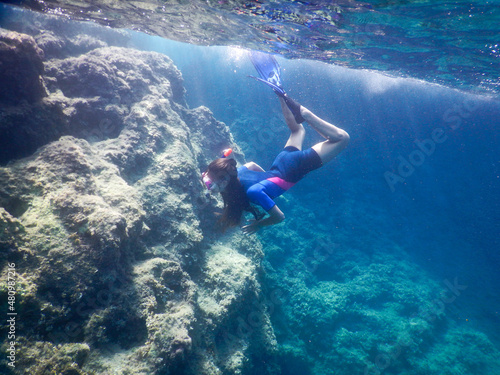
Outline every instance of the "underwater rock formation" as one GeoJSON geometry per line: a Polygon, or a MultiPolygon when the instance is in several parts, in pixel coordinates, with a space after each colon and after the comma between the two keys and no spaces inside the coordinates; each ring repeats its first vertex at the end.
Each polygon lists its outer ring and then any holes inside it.
{"type": "MultiPolygon", "coordinates": [[[[251,312],[258,323],[243,333],[239,319],[246,323],[245,301],[265,299],[260,280],[261,245],[255,240],[235,232],[222,234],[215,229],[214,207],[222,203],[205,197],[199,173],[219,151],[233,142],[227,127],[215,119],[207,108],[188,109],[185,104],[182,76],[169,58],[163,55],[94,43],[88,50],[64,49],[69,43],[62,38],[42,31],[36,38],[24,34],[1,31],[2,55],[14,67],[19,60],[27,62],[17,70],[1,70],[1,82],[8,82],[12,95],[21,95],[28,84],[32,89],[24,101],[2,99],[2,163],[10,162],[0,168],[0,223],[1,301],[7,301],[7,265],[15,262],[16,280],[15,308],[19,318],[16,328],[16,372],[69,374],[106,373],[162,374],[177,373],[190,374],[249,373],[253,365],[252,358],[271,356],[276,346],[268,312],[264,307],[251,312]]],[[[11,369],[3,357],[0,366],[3,373],[11,369]]],[[[235,155],[241,162],[242,154],[235,146],[235,155]]],[[[1,348],[4,353],[9,344],[5,340],[1,348]]]]}
{"type": "MultiPolygon", "coordinates": [[[[87,123],[93,121],[92,114],[81,116],[80,123],[74,123],[68,113],[89,108],[92,98],[87,97],[72,101],[59,100],[59,96],[50,91],[50,83],[55,80],[46,75],[48,67],[43,65],[52,62],[56,65],[50,68],[56,75],[58,66],[56,61],[61,62],[64,57],[77,56],[101,47],[112,45],[124,45],[127,41],[125,34],[119,31],[101,30],[99,40],[94,27],[78,25],[65,28],[63,23],[57,22],[52,18],[34,19],[33,22],[11,21],[12,31],[0,29],[0,53],[2,64],[2,84],[0,88],[0,109],[1,113],[0,130],[3,142],[0,151],[0,165],[12,159],[30,155],[38,148],[65,135],[71,134],[80,136],[83,131],[87,138],[93,131],[101,137],[110,131],[110,116],[113,109],[108,108],[105,116],[94,123],[87,123]],[[48,29],[39,29],[43,26],[48,29]]],[[[94,72],[88,72],[87,78],[92,80],[94,72]]],[[[93,112],[99,112],[100,108],[93,108],[93,112]]],[[[92,87],[99,82],[92,82],[92,87]]],[[[115,115],[114,120],[119,120],[115,115]]],[[[99,69],[103,68],[101,63],[99,69]]]]}
{"type": "Polygon", "coordinates": [[[0,35],[0,60],[2,63],[2,84],[0,87],[0,102],[12,104],[24,100],[31,103],[41,99],[46,94],[42,82],[41,75],[43,72],[43,50],[36,44],[34,39],[27,35],[4,31],[0,35]]]}

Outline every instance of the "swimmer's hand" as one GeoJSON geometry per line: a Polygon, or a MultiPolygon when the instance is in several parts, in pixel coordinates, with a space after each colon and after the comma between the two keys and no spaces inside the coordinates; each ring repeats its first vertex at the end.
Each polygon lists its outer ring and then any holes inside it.
{"type": "Polygon", "coordinates": [[[251,220],[248,225],[242,227],[243,232],[248,235],[249,234],[253,234],[263,227],[274,225],[282,222],[285,218],[284,214],[281,211],[275,204],[268,212],[269,216],[261,220],[251,220]]]}
{"type": "Polygon", "coordinates": [[[251,220],[249,224],[242,227],[242,230],[244,234],[248,235],[256,233],[261,227],[259,224],[260,221],[255,220],[251,220]]]}

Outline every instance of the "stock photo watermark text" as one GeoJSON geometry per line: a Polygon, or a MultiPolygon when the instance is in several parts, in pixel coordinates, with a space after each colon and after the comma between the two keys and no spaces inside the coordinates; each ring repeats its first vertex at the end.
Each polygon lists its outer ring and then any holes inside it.
{"type": "Polygon", "coordinates": [[[15,263],[9,263],[7,273],[7,291],[8,289],[7,306],[8,304],[6,318],[8,330],[7,331],[7,340],[8,344],[7,357],[7,363],[10,368],[15,368],[16,358],[16,324],[17,320],[16,301],[16,293],[17,295],[16,286],[16,267],[15,263]]]}
{"type": "Polygon", "coordinates": [[[393,171],[384,171],[384,178],[391,192],[395,192],[397,183],[405,183],[407,179],[415,172],[417,168],[423,165],[429,157],[433,155],[437,148],[437,145],[442,144],[449,138],[449,131],[455,131],[462,126],[464,119],[468,119],[478,107],[477,101],[473,99],[466,99],[460,104],[455,104],[443,113],[442,119],[444,123],[443,126],[435,127],[431,132],[428,138],[421,140],[418,139],[413,142],[416,148],[405,157],[400,154],[397,158],[397,167],[393,167],[393,171]]]}

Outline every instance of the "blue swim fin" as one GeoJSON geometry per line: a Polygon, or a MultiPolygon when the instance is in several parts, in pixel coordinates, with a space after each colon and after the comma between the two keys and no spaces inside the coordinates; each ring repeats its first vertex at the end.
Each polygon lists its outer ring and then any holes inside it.
{"type": "Polygon", "coordinates": [[[271,87],[278,96],[283,97],[285,96],[285,92],[282,88],[271,82],[254,76],[249,75],[248,77],[249,77],[264,83],[265,84],[271,87]]]}
{"type": "Polygon", "coordinates": [[[258,73],[260,77],[248,76],[269,85],[279,96],[283,96],[285,92],[282,87],[281,80],[281,69],[279,65],[274,56],[258,51],[250,51],[250,59],[258,73]]]}
{"type": "Polygon", "coordinates": [[[283,98],[288,107],[291,111],[297,123],[301,123],[305,121],[300,112],[300,104],[288,96],[282,87],[281,80],[281,69],[275,58],[271,55],[256,51],[251,51],[250,58],[260,77],[261,78],[249,75],[249,77],[261,82],[271,87],[273,90],[279,97],[283,98]]]}
{"type": "Polygon", "coordinates": [[[282,87],[281,80],[281,70],[280,66],[274,57],[274,56],[269,54],[258,51],[251,51],[250,58],[261,79],[270,82],[279,87],[282,87]]]}

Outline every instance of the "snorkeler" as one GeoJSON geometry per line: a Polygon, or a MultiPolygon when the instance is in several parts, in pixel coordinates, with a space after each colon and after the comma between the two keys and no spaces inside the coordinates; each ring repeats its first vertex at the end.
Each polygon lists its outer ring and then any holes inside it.
{"type": "Polygon", "coordinates": [[[347,132],[325,121],[289,97],[282,88],[280,78],[280,68],[276,60],[270,55],[258,52],[252,52],[251,59],[261,78],[252,77],[270,86],[278,95],[285,120],[291,132],[283,150],[278,154],[270,168],[266,171],[254,162],[250,162],[237,169],[235,159],[227,158],[228,154],[227,149],[222,157],[211,162],[203,176],[203,180],[210,193],[221,193],[225,205],[219,222],[224,229],[239,225],[244,211],[251,212],[255,218],[251,223],[242,227],[243,233],[252,234],[264,227],[282,222],[286,217],[273,200],[284,193],[310,172],[319,168],[333,159],[346,147],[349,141],[349,136],[347,132]],[[305,133],[305,129],[301,123],[305,121],[326,140],[316,144],[307,150],[302,150],[305,133]],[[264,218],[259,216],[251,204],[260,205],[269,215],[264,218]]]}

